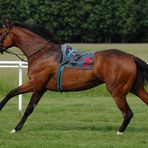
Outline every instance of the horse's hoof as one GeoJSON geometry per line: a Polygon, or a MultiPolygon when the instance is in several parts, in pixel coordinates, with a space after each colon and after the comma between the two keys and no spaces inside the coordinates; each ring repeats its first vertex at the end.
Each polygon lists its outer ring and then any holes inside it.
{"type": "Polygon", "coordinates": [[[123,132],[118,131],[117,134],[118,135],[123,135],[123,132]]]}
{"type": "Polygon", "coordinates": [[[12,134],[17,132],[16,131],[14,128],[12,131],[11,129],[11,132],[12,134]]]}

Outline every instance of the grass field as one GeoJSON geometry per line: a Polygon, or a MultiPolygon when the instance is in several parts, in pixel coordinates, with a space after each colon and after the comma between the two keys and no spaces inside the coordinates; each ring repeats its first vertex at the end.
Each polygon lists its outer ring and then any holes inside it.
{"type": "MultiPolygon", "coordinates": [[[[20,117],[17,113],[16,99],[10,101],[4,109],[0,114],[0,145],[4,148],[35,148],[39,147],[46,148],[134,148],[147,148],[148,144],[148,119],[147,117],[148,113],[147,106],[143,104],[140,100],[132,96],[129,99],[130,104],[135,114],[135,115],[130,125],[127,130],[123,136],[116,136],[116,132],[122,120],[121,115],[119,111],[116,107],[111,97],[82,97],[58,98],[51,98],[45,95],[38,106],[34,112],[27,121],[23,129],[20,133],[14,134],[10,134],[10,131],[16,124],[20,119],[20,117]]],[[[29,100],[25,97],[23,103],[23,109],[29,100]]]]}
{"type": "MultiPolygon", "coordinates": [[[[116,136],[116,132],[122,122],[122,118],[121,114],[110,95],[107,92],[104,85],[90,90],[76,93],[63,93],[47,92],[43,97],[39,104],[33,113],[28,119],[24,127],[20,133],[14,134],[10,134],[11,129],[17,124],[21,117],[17,112],[17,96],[9,102],[0,113],[0,148],[69,148],[135,148],[148,148],[148,111],[147,107],[141,100],[134,96],[130,94],[128,97],[128,101],[134,113],[134,117],[131,122],[128,128],[123,136],[116,136]]],[[[148,44],[71,44],[74,48],[79,49],[88,50],[92,49],[96,51],[97,49],[102,50],[110,48],[117,48],[131,53],[138,56],[148,62],[148,44]]],[[[16,70],[12,69],[0,69],[0,101],[8,91],[17,86],[18,80],[18,74],[16,70]]],[[[23,95],[23,112],[29,100],[31,94],[26,94],[28,95],[23,95]]],[[[0,55],[0,60],[16,60],[16,58],[12,56],[5,54],[4,56],[0,55]]],[[[27,79],[25,75],[24,74],[24,79],[27,79]]]]}

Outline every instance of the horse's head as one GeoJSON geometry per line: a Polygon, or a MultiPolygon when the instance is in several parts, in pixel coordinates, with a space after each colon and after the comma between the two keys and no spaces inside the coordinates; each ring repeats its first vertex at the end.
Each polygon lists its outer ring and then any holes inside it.
{"type": "Polygon", "coordinates": [[[9,20],[5,20],[4,23],[3,27],[0,28],[0,53],[3,54],[3,52],[7,50],[8,48],[13,46],[13,42],[11,34],[11,30],[13,29],[13,25],[12,24],[9,20]]]}
{"type": "MultiPolygon", "coordinates": [[[[47,48],[47,46],[52,45],[51,47],[56,46],[60,43],[59,42],[55,40],[53,36],[43,27],[31,25],[15,23],[11,23],[9,20],[5,20],[4,23],[3,27],[0,28],[0,52],[2,55],[4,51],[5,52],[10,53],[7,49],[13,46],[18,47],[28,58],[35,53],[36,53],[41,50],[47,48]],[[44,37],[45,36],[47,37],[44,37]]],[[[50,50],[52,50],[51,48],[50,50]]]]}

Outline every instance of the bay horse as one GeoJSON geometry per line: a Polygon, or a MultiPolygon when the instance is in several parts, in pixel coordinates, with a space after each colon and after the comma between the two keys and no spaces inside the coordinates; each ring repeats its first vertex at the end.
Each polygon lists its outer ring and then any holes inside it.
{"type": "MultiPolygon", "coordinates": [[[[145,84],[148,84],[148,65],[141,59],[135,56],[116,49],[108,49],[110,50],[98,51],[94,52],[94,60],[92,70],[86,70],[70,68],[65,68],[63,73],[62,80],[62,87],[63,91],[80,91],[88,89],[99,85],[105,83],[107,88],[121,112],[123,116],[123,121],[118,131],[117,130],[117,135],[122,135],[126,129],[130,121],[133,116],[133,112],[130,108],[126,99],[127,94],[130,92],[134,94],[140,98],[144,103],[148,105],[148,94],[145,89],[145,84]]],[[[61,49],[61,44],[54,41],[48,41],[44,38],[38,34],[27,27],[23,26],[19,24],[14,24],[8,20],[4,22],[4,26],[0,28],[0,51],[1,53],[5,52],[9,48],[13,46],[17,47],[24,53],[27,58],[28,62],[28,76],[29,80],[22,85],[10,91],[6,96],[0,103],[0,111],[10,99],[15,96],[26,93],[31,92],[33,93],[29,103],[23,116],[21,120],[11,132],[14,133],[21,130],[25,122],[36,106],[43,95],[47,90],[57,91],[57,75],[61,60],[62,56],[61,49]]]]}

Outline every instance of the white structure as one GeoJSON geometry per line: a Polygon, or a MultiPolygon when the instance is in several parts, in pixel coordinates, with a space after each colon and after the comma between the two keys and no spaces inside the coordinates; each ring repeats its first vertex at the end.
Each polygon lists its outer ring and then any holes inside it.
{"type": "MultiPolygon", "coordinates": [[[[28,68],[28,63],[27,62],[17,61],[0,61],[0,68],[17,68],[18,69],[19,83],[18,81],[20,87],[21,84],[22,86],[23,76],[23,68],[28,68]]],[[[18,113],[21,114],[22,112],[22,95],[21,93],[18,97],[18,113]]]]}

